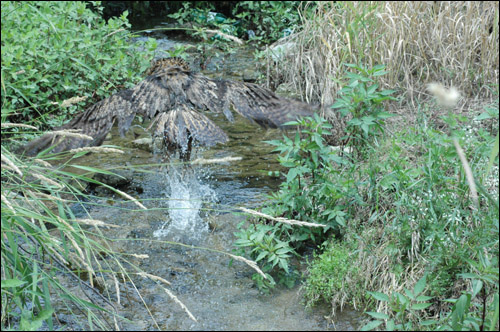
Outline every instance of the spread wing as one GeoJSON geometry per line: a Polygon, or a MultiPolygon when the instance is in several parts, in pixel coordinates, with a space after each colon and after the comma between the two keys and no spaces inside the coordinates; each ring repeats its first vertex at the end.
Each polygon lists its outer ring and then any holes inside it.
{"type": "Polygon", "coordinates": [[[77,117],[59,129],[81,129],[81,133],[93,137],[91,141],[82,138],[57,135],[45,135],[27,145],[25,150],[32,155],[56,143],[55,152],[90,145],[100,145],[116,121],[122,134],[127,130],[135,116],[139,114],[148,119],[155,119],[156,123],[155,134],[163,136],[166,144],[183,150],[190,149],[190,138],[199,144],[209,146],[227,141],[227,135],[209,119],[197,111],[221,112],[232,122],[231,108],[243,116],[256,122],[260,125],[270,127],[283,127],[284,123],[295,119],[299,116],[309,116],[313,114],[313,108],[305,103],[279,97],[269,90],[255,84],[226,80],[216,80],[208,78],[199,73],[194,73],[184,66],[175,65],[165,67],[162,62],[152,73],[132,89],[122,91],[93,105],[77,117]]]}
{"type": "Polygon", "coordinates": [[[111,129],[114,123],[117,122],[119,126],[121,134],[125,133],[129,127],[136,114],[135,109],[131,105],[132,90],[124,90],[89,107],[75,118],[66,124],[56,129],[57,134],[51,133],[46,134],[37,139],[30,142],[24,147],[25,152],[30,155],[35,155],[41,151],[53,146],[50,152],[59,152],[85,146],[97,146],[101,144],[111,129]],[[63,133],[72,129],[79,129],[78,133],[92,137],[92,139],[83,138],[81,135],[63,133]]]}
{"type": "Polygon", "coordinates": [[[247,118],[253,120],[262,126],[275,128],[282,127],[287,122],[295,120],[301,116],[312,116],[314,110],[312,106],[306,103],[280,97],[269,90],[252,83],[225,80],[217,81],[219,86],[218,88],[222,95],[223,109],[228,109],[231,104],[235,111],[247,118]]]}

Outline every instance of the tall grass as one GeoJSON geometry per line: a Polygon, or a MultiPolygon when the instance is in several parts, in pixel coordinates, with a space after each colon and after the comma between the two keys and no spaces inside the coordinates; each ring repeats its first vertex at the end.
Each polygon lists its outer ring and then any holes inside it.
{"type": "MultiPolygon", "coordinates": [[[[276,62],[269,59],[271,81],[276,85],[283,82],[288,84],[306,100],[328,106],[332,104],[344,83],[340,79],[345,71],[344,63],[360,64],[370,68],[384,63],[389,73],[382,78],[382,87],[399,90],[405,101],[416,105],[418,100],[427,96],[425,86],[431,82],[438,81],[457,88],[467,97],[493,97],[488,85],[498,85],[499,73],[499,2],[414,2],[410,1],[396,2],[359,1],[355,2],[318,2],[314,15],[309,15],[304,11],[303,28],[300,32],[280,41],[289,48],[286,57],[276,62]]],[[[325,116],[338,127],[344,120],[328,109],[324,109],[325,116]]]]}
{"type": "MultiPolygon", "coordinates": [[[[123,268],[127,260],[115,254],[101,232],[101,227],[118,227],[90,217],[77,219],[71,209],[72,205],[89,196],[80,190],[84,184],[93,180],[85,175],[78,175],[67,172],[61,167],[52,166],[48,161],[54,161],[62,157],[50,155],[27,159],[12,153],[2,143],[2,187],[1,191],[2,217],[2,237],[1,241],[2,255],[2,327],[8,326],[21,330],[41,328],[43,320],[47,322],[49,328],[54,329],[53,314],[64,306],[72,313],[81,313],[87,317],[87,322],[79,322],[80,328],[101,329],[119,329],[117,307],[120,303],[119,278],[127,279],[133,283],[130,273],[123,268]],[[68,288],[73,283],[81,286],[81,294],[75,294],[68,288]]],[[[72,157],[77,157],[87,152],[79,152],[72,157]]],[[[75,320],[82,316],[74,315],[75,320]]]]}
{"type": "MultiPolygon", "coordinates": [[[[87,210],[86,202],[94,204],[94,197],[84,190],[89,183],[106,187],[142,210],[148,210],[140,201],[121,191],[94,179],[96,173],[112,175],[111,171],[78,164],[78,158],[89,152],[112,154],[124,152],[115,148],[105,147],[82,148],[52,155],[49,151],[42,151],[38,156],[30,158],[12,153],[6,143],[2,142],[1,151],[1,205],[2,209],[1,218],[2,312],[1,321],[2,329],[6,328],[18,330],[37,330],[41,328],[75,328],[85,330],[120,330],[124,321],[122,303],[130,300],[127,289],[131,286],[137,294],[132,296],[142,302],[155,328],[160,329],[136,286],[138,276],[146,278],[160,286],[176,305],[180,306],[192,320],[196,321],[195,317],[169,288],[170,283],[160,276],[153,275],[143,270],[132,261],[149,259],[147,254],[118,252],[111,242],[123,240],[109,237],[109,232],[102,229],[120,227],[103,220],[95,220],[87,210]],[[66,327],[56,323],[65,313],[69,314],[66,327]],[[86,210],[87,216],[78,218],[74,212],[75,208],[86,210]],[[121,296],[125,292],[126,300],[121,296]]],[[[249,265],[259,273],[263,274],[254,262],[219,250],[185,245],[167,241],[160,242],[223,254],[249,265]]],[[[9,123],[2,123],[3,136],[16,135],[11,130],[22,128],[37,129],[28,125],[9,123]]],[[[206,162],[216,162],[221,160],[209,160],[206,162]]],[[[161,165],[142,165],[157,167],[161,165]]],[[[135,311],[140,308],[131,306],[135,311]]]]}

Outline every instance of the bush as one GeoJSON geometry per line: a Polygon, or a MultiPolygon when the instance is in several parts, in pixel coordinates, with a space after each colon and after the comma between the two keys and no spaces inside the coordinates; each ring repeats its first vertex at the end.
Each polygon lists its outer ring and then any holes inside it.
{"type": "Polygon", "coordinates": [[[307,302],[307,306],[312,306],[319,302],[331,303],[333,298],[339,298],[334,302],[339,303],[342,308],[344,303],[351,303],[352,297],[346,295],[345,290],[346,284],[350,282],[350,276],[354,275],[358,273],[357,268],[352,263],[354,260],[355,252],[344,244],[333,239],[321,253],[314,252],[314,260],[309,263],[307,278],[303,284],[305,298],[307,302]]]}
{"type": "MultiPolygon", "coordinates": [[[[288,169],[285,175],[286,181],[282,183],[278,192],[271,195],[271,204],[262,210],[265,214],[281,217],[285,221],[276,223],[269,223],[264,219],[235,234],[238,238],[234,244],[240,248],[241,255],[248,248],[250,256],[258,262],[263,260],[264,264],[263,271],[270,272],[277,264],[280,271],[285,273],[289,278],[280,278],[290,286],[295,284],[289,280],[296,277],[288,269],[290,253],[296,254],[307,244],[321,244],[329,235],[334,234],[340,236],[348,218],[348,202],[343,198],[351,196],[344,191],[349,187],[345,184],[350,180],[341,177],[334,166],[347,162],[340,157],[325,143],[323,135],[327,135],[331,126],[318,116],[314,114],[314,118],[308,117],[287,124],[302,127],[293,140],[284,135],[284,141],[269,141],[281,154],[279,158],[280,164],[288,169]],[[298,220],[310,224],[298,225],[287,222],[286,220],[298,220]]],[[[271,284],[267,284],[256,274],[260,288],[265,289],[273,284],[273,279],[270,275],[271,284]]]]}
{"type": "MultiPolygon", "coordinates": [[[[497,134],[498,121],[489,132],[479,123],[497,115],[490,106],[486,115],[464,117],[450,113],[442,115],[437,124],[430,123],[428,116],[429,105],[421,105],[416,127],[395,132],[377,147],[368,149],[367,160],[354,162],[357,166],[353,175],[363,201],[351,215],[356,217],[346,225],[344,239],[349,243],[356,243],[357,253],[353,264],[364,273],[351,275],[342,292],[357,304],[371,309],[375,307],[373,300],[359,292],[358,286],[362,285],[378,301],[377,312],[371,315],[379,321],[366,326],[368,330],[385,321],[386,329],[425,329],[431,327],[438,329],[478,329],[483,324],[493,328],[497,322],[498,276],[498,244],[498,175],[490,173],[488,164],[497,134]],[[453,140],[463,147],[480,193],[478,206],[471,198],[471,190],[453,140]],[[416,286],[415,280],[421,279],[426,274],[427,279],[416,286]],[[422,284],[427,287],[423,296],[422,284]],[[417,287],[419,292],[410,292],[417,287]]],[[[342,306],[341,294],[331,298],[332,307],[342,306]]],[[[322,257],[312,267],[323,264],[322,257]]],[[[321,294],[313,292],[309,299],[321,294]]]]}
{"type": "Polygon", "coordinates": [[[298,32],[301,24],[301,18],[299,12],[300,2],[292,1],[239,1],[233,9],[233,15],[240,19],[245,30],[252,30],[256,34],[252,38],[266,43],[270,43],[287,36],[294,32],[298,32]]]}
{"type": "Polygon", "coordinates": [[[345,130],[347,135],[342,138],[345,145],[355,152],[359,158],[363,156],[365,149],[369,146],[375,147],[378,142],[378,137],[384,134],[385,119],[395,115],[385,111],[384,102],[388,100],[397,100],[390,95],[396,91],[392,90],[386,90],[378,91],[379,85],[375,82],[375,78],[381,77],[387,73],[384,65],[379,65],[369,70],[362,65],[346,64],[346,66],[354,69],[358,72],[347,72],[346,76],[350,79],[340,91],[336,102],[330,108],[335,109],[344,117],[350,116],[345,130]]]}
{"type": "Polygon", "coordinates": [[[149,41],[146,49],[140,53],[130,45],[130,35],[126,12],[119,18],[110,19],[106,23],[99,15],[102,9],[96,1],[97,14],[88,9],[86,2],[14,2],[6,1],[1,4],[2,21],[1,26],[2,55],[1,66],[3,87],[2,122],[8,114],[10,121],[40,122],[52,126],[59,125],[66,119],[67,113],[72,114],[78,110],[77,105],[69,106],[68,110],[61,114],[60,108],[65,106],[62,101],[71,100],[81,106],[91,104],[123,88],[131,87],[141,79],[141,75],[149,66],[155,44],[153,40],[149,41]]]}

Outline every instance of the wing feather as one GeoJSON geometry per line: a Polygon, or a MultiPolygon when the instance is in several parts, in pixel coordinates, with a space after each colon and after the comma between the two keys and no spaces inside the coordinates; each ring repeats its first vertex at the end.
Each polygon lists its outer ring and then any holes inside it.
{"type": "Polygon", "coordinates": [[[46,134],[37,139],[30,142],[24,147],[24,151],[30,155],[34,155],[44,150],[53,145],[56,145],[50,152],[59,152],[85,146],[97,146],[101,144],[111,129],[114,123],[117,122],[119,126],[121,135],[126,132],[135,116],[135,109],[130,105],[131,90],[124,90],[91,106],[68,123],[55,129],[59,131],[69,129],[80,129],[79,133],[93,137],[92,140],[61,134],[46,134]]]}
{"type": "Polygon", "coordinates": [[[204,115],[196,111],[205,111],[222,113],[232,122],[231,108],[243,116],[256,122],[262,126],[275,127],[283,127],[284,123],[295,119],[299,116],[311,116],[314,110],[310,105],[299,101],[286,99],[278,96],[271,91],[255,84],[228,80],[211,79],[201,74],[190,71],[186,66],[178,65],[168,66],[169,61],[159,62],[155,66],[155,70],[134,88],[122,91],[91,106],[80,115],[59,129],[81,129],[81,133],[92,136],[93,140],[89,141],[81,138],[44,136],[28,144],[24,150],[31,154],[35,154],[57,142],[54,152],[90,145],[94,146],[102,143],[116,121],[122,135],[127,130],[137,113],[148,119],[158,119],[155,135],[162,135],[167,143],[185,149],[189,148],[190,137],[201,144],[210,146],[219,143],[225,143],[228,139],[226,134],[204,115]]]}
{"type": "Polygon", "coordinates": [[[218,143],[226,143],[228,139],[227,135],[207,117],[201,113],[195,111],[184,106],[181,106],[177,108],[159,115],[155,131],[155,136],[163,136],[167,146],[173,146],[179,148],[184,152],[187,150],[190,137],[199,143],[206,146],[212,146],[218,143]]]}

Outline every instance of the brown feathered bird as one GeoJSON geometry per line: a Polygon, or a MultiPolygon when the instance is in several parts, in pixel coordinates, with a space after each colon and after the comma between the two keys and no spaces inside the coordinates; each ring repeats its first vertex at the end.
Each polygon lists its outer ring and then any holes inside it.
{"type": "Polygon", "coordinates": [[[231,106],[238,113],[262,126],[276,128],[301,116],[309,116],[313,114],[313,107],[303,102],[279,97],[271,91],[255,84],[221,79],[211,79],[199,73],[192,72],[183,60],[175,58],[168,58],[154,61],[144,80],[131,89],[124,90],[91,106],[71,121],[57,129],[81,129],[80,133],[91,136],[93,140],[59,135],[47,134],[27,144],[24,150],[32,156],[53,145],[52,153],[85,146],[96,146],[102,143],[116,121],[120,134],[125,134],[137,114],[141,115],[146,119],[153,119],[154,128],[154,136],[162,136],[168,151],[179,149],[182,161],[189,160],[193,144],[208,146],[227,142],[228,136],[205,115],[198,111],[221,112],[232,122],[231,106]]]}

